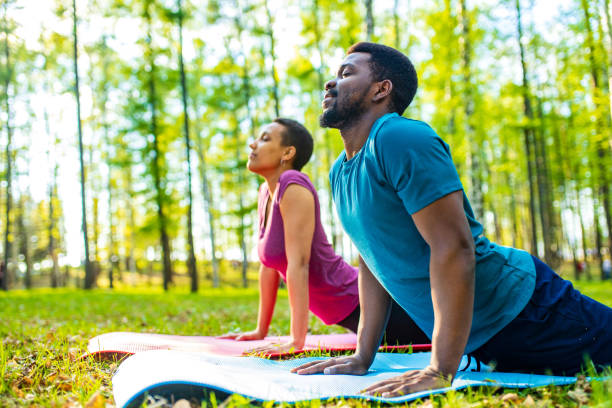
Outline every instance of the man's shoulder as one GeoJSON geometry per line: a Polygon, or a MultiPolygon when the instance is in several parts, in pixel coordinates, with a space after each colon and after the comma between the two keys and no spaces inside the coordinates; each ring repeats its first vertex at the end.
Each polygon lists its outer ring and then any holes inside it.
{"type": "Polygon", "coordinates": [[[372,141],[374,149],[380,154],[390,154],[394,156],[403,152],[412,151],[418,151],[430,148],[432,144],[436,144],[434,140],[441,140],[433,129],[426,123],[422,121],[397,116],[389,119],[385,122],[374,136],[372,141]]]}
{"type": "Polygon", "coordinates": [[[377,139],[396,139],[408,141],[414,141],[424,137],[436,137],[437,135],[430,125],[423,121],[397,116],[385,121],[377,133],[377,139]]]}

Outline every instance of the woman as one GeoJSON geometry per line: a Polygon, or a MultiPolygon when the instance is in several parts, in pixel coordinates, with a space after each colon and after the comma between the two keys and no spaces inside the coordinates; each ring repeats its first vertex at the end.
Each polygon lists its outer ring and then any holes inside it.
{"type": "MultiPolygon", "coordinates": [[[[259,283],[260,297],[257,328],[250,332],[229,334],[222,337],[240,340],[260,340],[267,335],[276,300],[279,277],[283,278],[287,284],[291,314],[290,332],[291,341],[285,344],[265,346],[254,350],[259,352],[270,351],[280,352],[303,349],[308,329],[308,313],[309,309],[327,325],[338,324],[356,333],[359,320],[359,308],[357,270],[335,254],[326,237],[320,218],[320,208],[317,193],[308,176],[300,171],[310,158],[313,148],[312,136],[304,126],[294,120],[278,118],[264,127],[259,137],[248,146],[252,149],[246,168],[266,179],[259,189],[258,210],[259,220],[258,253],[261,262],[259,283]]],[[[397,304],[393,303],[385,335],[387,344],[429,343],[429,339],[397,304]]]]}

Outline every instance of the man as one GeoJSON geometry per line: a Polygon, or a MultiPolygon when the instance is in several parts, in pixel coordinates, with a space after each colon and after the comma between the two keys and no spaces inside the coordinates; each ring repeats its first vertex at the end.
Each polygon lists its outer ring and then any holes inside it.
{"type": "Polygon", "coordinates": [[[386,321],[390,296],[399,303],[432,340],[432,355],[429,366],[374,385],[364,391],[390,397],[449,385],[456,373],[462,354],[470,353],[485,363],[495,363],[500,371],[524,371],[574,374],[582,368],[585,354],[589,356],[597,368],[612,363],[612,309],[583,296],[540,261],[523,251],[495,245],[482,236],[483,228],[475,218],[456,171],[448,147],[427,124],[400,117],[412,100],[417,88],[416,71],[407,57],[393,48],[371,43],[352,45],[335,78],[326,83],[321,126],[339,128],[345,149],[331,169],[330,178],[333,196],[341,222],[360,253],[359,287],[362,314],[359,326],[357,351],[354,355],[307,364],[292,370],[300,374],[365,374],[372,362],[386,321]]]}

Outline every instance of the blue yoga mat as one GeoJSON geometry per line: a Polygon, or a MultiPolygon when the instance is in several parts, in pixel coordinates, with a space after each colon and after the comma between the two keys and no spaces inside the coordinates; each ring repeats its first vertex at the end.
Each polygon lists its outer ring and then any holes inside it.
{"type": "Polygon", "coordinates": [[[511,373],[491,372],[487,366],[479,365],[463,356],[460,368],[466,371],[459,372],[451,387],[442,389],[420,392],[392,398],[386,398],[363,395],[359,391],[374,383],[400,374],[407,370],[425,368],[429,363],[430,353],[403,354],[389,353],[378,353],[367,375],[361,376],[339,375],[314,375],[302,376],[290,373],[289,369],[310,361],[323,359],[315,357],[278,361],[252,357],[235,357],[167,350],[154,350],[135,354],[124,361],[120,366],[112,381],[115,401],[118,407],[138,406],[147,392],[151,395],[174,395],[174,399],[205,396],[214,390],[217,401],[230,394],[239,394],[254,400],[264,401],[292,402],[343,397],[391,403],[399,403],[413,400],[433,394],[470,387],[493,386],[512,388],[526,388],[553,384],[558,385],[570,384],[577,380],[573,377],[566,377],[511,373]]]}

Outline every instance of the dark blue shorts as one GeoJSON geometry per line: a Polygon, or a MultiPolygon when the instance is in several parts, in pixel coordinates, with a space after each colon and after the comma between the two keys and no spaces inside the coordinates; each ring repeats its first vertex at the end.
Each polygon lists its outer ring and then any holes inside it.
{"type": "Polygon", "coordinates": [[[534,257],[536,269],[536,285],[534,293],[528,304],[514,320],[482,346],[472,353],[475,358],[488,364],[494,363],[497,371],[514,372],[551,373],[557,375],[573,375],[584,369],[593,367],[599,371],[604,367],[612,365],[612,309],[583,295],[572,286],[571,282],[561,278],[544,263],[534,257]]]}

